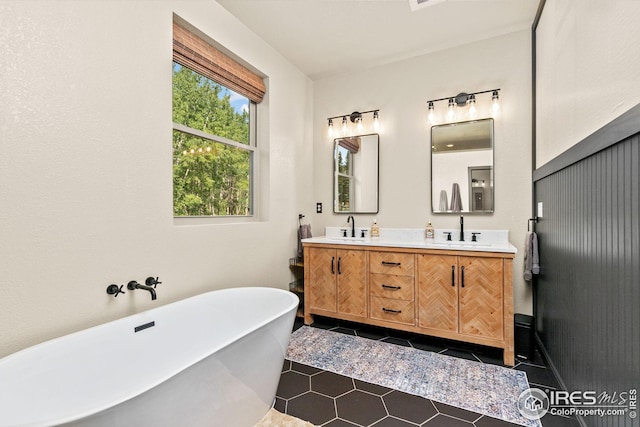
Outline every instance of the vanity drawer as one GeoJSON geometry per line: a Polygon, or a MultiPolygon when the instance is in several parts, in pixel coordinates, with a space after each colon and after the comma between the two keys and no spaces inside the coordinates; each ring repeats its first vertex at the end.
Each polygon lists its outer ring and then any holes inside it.
{"type": "Polygon", "coordinates": [[[414,276],[414,255],[406,253],[386,252],[380,252],[372,251],[370,254],[370,273],[390,274],[395,275],[414,276]]]}
{"type": "Polygon", "coordinates": [[[370,274],[370,293],[374,296],[411,301],[414,300],[414,276],[406,276],[383,274],[370,274]]]}
{"type": "Polygon", "coordinates": [[[371,295],[370,304],[370,318],[409,325],[415,325],[414,306],[414,302],[380,297],[371,295]]]}

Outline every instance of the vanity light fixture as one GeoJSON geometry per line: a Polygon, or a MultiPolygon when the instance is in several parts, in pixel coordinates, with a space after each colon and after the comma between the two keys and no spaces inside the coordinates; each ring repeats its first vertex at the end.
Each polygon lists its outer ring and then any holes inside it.
{"type": "Polygon", "coordinates": [[[470,93],[462,92],[455,96],[451,96],[427,101],[428,107],[428,120],[430,124],[436,124],[437,118],[435,108],[435,103],[442,101],[448,101],[446,117],[446,121],[451,122],[458,118],[457,109],[469,106],[468,115],[469,119],[474,119],[481,115],[476,104],[476,95],[491,93],[491,105],[488,114],[494,117],[498,115],[500,111],[500,99],[499,94],[500,88],[470,93]]]}
{"type": "Polygon", "coordinates": [[[372,113],[372,127],[374,131],[378,132],[380,128],[379,117],[379,109],[361,112],[355,111],[348,115],[341,115],[328,118],[328,134],[330,137],[334,135],[333,124],[333,120],[342,118],[342,135],[345,136],[349,133],[349,121],[355,124],[357,132],[362,133],[365,127],[364,122],[364,115],[372,113]]]}

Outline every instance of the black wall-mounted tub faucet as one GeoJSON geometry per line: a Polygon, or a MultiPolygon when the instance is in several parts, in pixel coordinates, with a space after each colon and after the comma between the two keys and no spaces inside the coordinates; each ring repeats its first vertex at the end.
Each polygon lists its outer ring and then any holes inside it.
{"type": "Polygon", "coordinates": [[[144,285],[141,284],[136,281],[131,281],[127,283],[127,288],[130,290],[140,289],[148,291],[151,295],[151,300],[156,300],[157,296],[154,288],[150,286],[144,285]]]}
{"type": "Polygon", "coordinates": [[[124,294],[125,293],[122,289],[123,285],[119,286],[115,284],[112,284],[108,286],[106,290],[107,294],[112,295],[116,298],[120,293],[124,294]]]}

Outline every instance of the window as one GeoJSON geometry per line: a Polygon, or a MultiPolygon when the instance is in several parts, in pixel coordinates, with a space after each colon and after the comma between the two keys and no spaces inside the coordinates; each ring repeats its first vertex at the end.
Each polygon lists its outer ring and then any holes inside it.
{"type": "Polygon", "coordinates": [[[174,23],[173,102],[173,208],[175,217],[196,216],[251,216],[254,211],[253,200],[255,181],[256,148],[255,127],[256,105],[264,94],[263,80],[197,36],[174,23]],[[247,74],[250,81],[247,85],[247,74]]]}
{"type": "Polygon", "coordinates": [[[338,202],[337,211],[340,212],[347,212],[351,210],[351,205],[350,201],[353,200],[354,184],[353,163],[352,161],[353,157],[351,151],[340,144],[338,144],[336,148],[337,154],[336,158],[337,168],[337,188],[335,193],[338,197],[337,204],[338,202]]]}

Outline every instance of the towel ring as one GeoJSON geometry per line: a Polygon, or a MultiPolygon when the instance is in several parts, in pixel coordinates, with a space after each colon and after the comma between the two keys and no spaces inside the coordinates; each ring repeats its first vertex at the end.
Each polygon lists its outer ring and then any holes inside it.
{"type": "Polygon", "coordinates": [[[537,223],[539,219],[538,217],[536,217],[528,219],[527,226],[527,230],[530,231],[532,230],[530,229],[533,228],[533,231],[535,231],[535,223],[537,223]],[[532,221],[534,222],[533,227],[532,227],[531,226],[532,221]]]}

